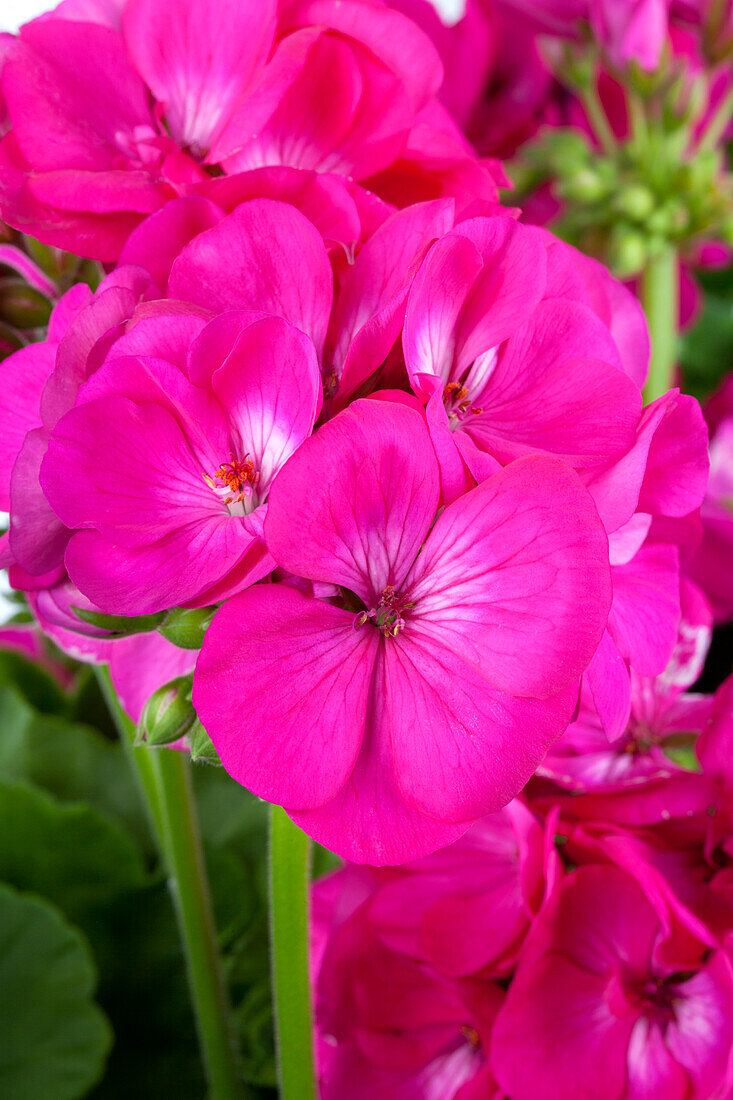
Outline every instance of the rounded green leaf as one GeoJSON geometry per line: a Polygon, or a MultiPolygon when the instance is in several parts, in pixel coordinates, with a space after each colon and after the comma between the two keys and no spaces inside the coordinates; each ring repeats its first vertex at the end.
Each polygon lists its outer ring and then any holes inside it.
{"type": "Polygon", "coordinates": [[[0,1088],[3,1100],[38,1100],[43,1097],[68,1100],[83,1096],[100,1076],[112,1037],[106,1018],[92,1000],[96,979],[94,964],[84,940],[50,904],[0,885],[0,1088]]]}

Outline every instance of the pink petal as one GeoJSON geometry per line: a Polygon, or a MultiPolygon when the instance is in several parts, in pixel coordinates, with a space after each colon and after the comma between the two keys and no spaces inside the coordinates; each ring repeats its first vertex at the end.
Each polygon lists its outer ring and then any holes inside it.
{"type": "Polygon", "coordinates": [[[393,215],[367,242],[344,280],[333,318],[333,346],[330,357],[340,381],[339,396],[343,398],[352,393],[383,362],[399,334],[404,314],[404,305],[414,266],[429,243],[448,229],[453,219],[453,204],[451,200],[440,200],[430,203],[416,204],[393,215]]]}
{"type": "Polygon", "coordinates": [[[276,561],[289,572],[314,580],[329,581],[350,588],[371,607],[387,585],[400,586],[429,529],[438,505],[438,470],[428,434],[420,415],[402,404],[359,400],[308,438],[280,472],[272,487],[265,527],[266,544],[276,561]]]}
{"type": "Polygon", "coordinates": [[[274,0],[224,0],[219,4],[214,19],[208,0],[178,0],[173,7],[164,0],[128,0],[123,17],[123,32],[130,55],[158,101],[166,105],[165,117],[172,136],[184,147],[191,147],[198,158],[206,152],[243,97],[256,81],[266,62],[275,32],[276,6],[274,0]]]}
{"type": "Polygon", "coordinates": [[[353,614],[307,598],[292,589],[277,585],[262,585],[242,593],[221,608],[207,632],[195,675],[194,704],[230,775],[260,797],[303,810],[321,806],[342,789],[354,767],[365,733],[370,685],[378,647],[375,633],[353,630],[353,614]],[[245,709],[237,686],[243,672],[251,688],[245,709]]]}
{"type": "Polygon", "coordinates": [[[20,349],[4,360],[0,366],[0,436],[3,442],[0,452],[0,509],[9,511],[9,495],[11,471],[16,458],[21,449],[27,432],[40,426],[40,396],[44,385],[55,364],[56,344],[44,340],[20,349]]]}
{"type": "Polygon", "coordinates": [[[200,234],[186,247],[173,264],[169,282],[169,296],[188,300],[218,312],[229,309],[261,310],[283,317],[310,336],[320,354],[323,348],[331,306],[333,277],[323,242],[317,230],[300,212],[284,203],[263,199],[256,199],[244,204],[212,229],[200,234]],[[229,256],[232,261],[222,268],[221,255],[229,256]]]}
{"type": "Polygon", "coordinates": [[[643,547],[627,565],[614,566],[612,572],[614,597],[608,623],[609,633],[621,652],[639,674],[651,677],[663,672],[668,663],[677,640],[677,631],[680,615],[679,560],[676,547],[660,544],[651,544],[643,547]]]}
{"type": "Polygon", "coordinates": [[[13,468],[10,486],[10,509],[12,521],[9,537],[10,548],[17,563],[25,570],[35,576],[41,576],[62,564],[69,532],[52,509],[42,490],[39,479],[39,473],[48,445],[48,431],[38,428],[27,433],[13,468]]]}
{"type": "Polygon", "coordinates": [[[173,645],[157,632],[153,632],[122,639],[109,644],[109,668],[112,681],[127,714],[137,723],[141,716],[143,708],[150,695],[168,681],[192,671],[198,655],[196,651],[183,649],[173,645]]]}
{"type": "MultiPolygon", "coordinates": [[[[95,530],[81,530],[72,536],[65,555],[66,566],[74,583],[105,613],[127,615],[150,614],[180,605],[203,606],[213,601],[208,597],[227,575],[236,571],[242,562],[249,563],[252,583],[271,571],[271,561],[263,558],[263,548],[252,528],[250,517],[207,516],[206,517],[172,529],[156,541],[128,547],[113,543],[95,530]]],[[[247,576],[239,580],[246,586],[247,576]]],[[[231,594],[225,590],[222,599],[231,594]]]]}
{"type": "Polygon", "coordinates": [[[119,257],[119,265],[129,264],[146,268],[162,296],[166,293],[170,269],[176,257],[187,244],[201,233],[217,224],[224,217],[218,207],[204,198],[191,196],[168,201],[162,209],[145,220],[131,233],[119,257]]]}
{"type": "Polygon", "coordinates": [[[76,168],[103,171],[114,166],[114,161],[122,156],[117,133],[129,137],[140,126],[153,127],[145,87],[127,57],[119,35],[108,27],[62,20],[41,20],[25,24],[19,38],[9,50],[3,68],[3,89],[19,146],[37,171],[76,168]]]}
{"type": "Polygon", "coordinates": [[[523,459],[502,470],[446,508],[437,521],[404,587],[416,607],[410,618],[459,658],[473,665],[496,689],[518,695],[552,696],[579,679],[601,640],[611,596],[606,537],[591,500],[571,469],[557,460],[540,456],[523,459]]]}
{"type": "Polygon", "coordinates": [[[248,453],[254,457],[259,475],[257,494],[260,499],[264,498],[276,473],[310,434],[319,411],[322,395],[321,378],[313,344],[307,336],[280,318],[266,318],[250,325],[242,331],[227,359],[212,375],[212,389],[227,412],[241,445],[242,454],[248,453]]]}
{"type": "Polygon", "coordinates": [[[577,701],[577,689],[572,686],[551,699],[517,699],[496,690],[476,670],[475,665],[446,649],[437,631],[421,632],[418,625],[409,624],[402,636],[385,644],[386,716],[389,725],[398,789],[411,807],[440,820],[459,822],[493,812],[507,804],[525,785],[551,745],[568,725],[577,701]]]}
{"type": "Polygon", "coordinates": [[[484,411],[470,418],[464,425],[478,444],[504,462],[529,451],[545,450],[559,455],[576,466],[598,464],[611,455],[624,451],[631,443],[641,409],[641,396],[635,384],[615,365],[618,355],[608,332],[587,308],[571,302],[553,300],[541,303],[530,320],[507,343],[483,392],[471,394],[484,411]]]}

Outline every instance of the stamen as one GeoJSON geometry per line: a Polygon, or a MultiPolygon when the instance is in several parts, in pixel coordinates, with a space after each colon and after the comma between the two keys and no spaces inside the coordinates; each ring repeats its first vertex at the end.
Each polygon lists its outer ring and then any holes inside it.
{"type": "Polygon", "coordinates": [[[228,504],[241,501],[246,497],[251,496],[260,479],[259,472],[255,470],[254,462],[250,458],[247,452],[243,459],[236,459],[232,454],[230,462],[221,464],[212,477],[207,474],[202,475],[205,482],[213,489],[219,493],[223,489],[228,489],[231,495],[223,498],[223,504],[228,504]]]}
{"type": "Polygon", "coordinates": [[[415,607],[414,603],[408,602],[395,593],[394,585],[387,585],[383,591],[375,607],[367,611],[360,612],[355,616],[354,623],[355,629],[371,621],[379,630],[384,637],[395,638],[405,628],[405,621],[401,612],[415,607]]]}

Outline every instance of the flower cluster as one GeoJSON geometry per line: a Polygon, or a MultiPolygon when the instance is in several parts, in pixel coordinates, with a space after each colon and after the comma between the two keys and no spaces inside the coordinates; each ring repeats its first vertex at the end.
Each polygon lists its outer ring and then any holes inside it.
{"type": "Polygon", "coordinates": [[[315,886],[313,947],[322,1099],[382,1095],[391,1098],[558,1100],[562,1097],[720,1098],[730,1096],[733,1025],[731,766],[731,679],[711,698],[684,690],[698,675],[710,637],[709,617],[700,594],[687,584],[678,642],[669,666],[660,677],[635,679],[631,716],[623,737],[610,747],[582,702],[580,719],[560,741],[523,797],[478,823],[449,848],[395,870],[346,867],[315,886]],[[675,763],[675,751],[695,755],[697,772],[675,763]]]}
{"type": "MultiPolygon", "coordinates": [[[[662,181],[622,211],[607,187],[590,229],[647,220],[679,200],[666,174],[678,119],[669,96],[694,98],[690,82],[672,85],[683,24],[704,56],[715,19],[722,50],[730,5],[606,0],[469,2],[465,20],[449,31],[420,0],[69,0],[0,41],[0,216],[11,228],[0,262],[26,282],[7,334],[0,327],[0,508],[9,515],[0,561],[45,635],[76,660],[106,664],[123,705],[151,746],[166,743],[221,762],[230,776],[347,863],[314,888],[313,958],[322,1100],[504,1100],[725,1100],[733,1089],[732,684],[696,694],[713,627],[733,615],[733,408],[727,383],[705,408],[678,388],[648,387],[650,332],[637,296],[596,260],[499,199],[504,169],[469,143],[490,113],[482,151],[511,152],[531,133],[530,114],[565,123],[577,112],[584,169],[567,159],[576,187],[603,173],[593,110],[624,88],[622,134],[641,98],[661,124],[662,151],[623,139],[605,158],[628,175],[640,165],[662,181]],[[588,34],[595,36],[591,62],[562,118],[548,56],[580,66],[588,34]],[[543,94],[511,105],[523,64],[542,68],[543,94]],[[501,67],[517,65],[499,95],[501,67]],[[496,34],[518,23],[499,51],[496,34]]],[[[726,178],[716,153],[685,225],[651,226],[642,265],[722,232],[726,178]]],[[[675,155],[680,179],[720,119],[709,101],[675,155]]],[[[37,634],[13,641],[35,654],[37,634]]]]}

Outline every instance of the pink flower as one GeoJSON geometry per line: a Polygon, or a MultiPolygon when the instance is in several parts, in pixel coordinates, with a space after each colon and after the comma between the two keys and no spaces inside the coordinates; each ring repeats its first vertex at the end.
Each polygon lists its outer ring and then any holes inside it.
{"type": "MultiPolygon", "coordinates": [[[[716,423],[710,445],[710,477],[706,497],[701,510],[703,533],[701,545],[689,567],[690,575],[703,589],[710,600],[717,621],[724,622],[733,617],[733,577],[731,567],[733,556],[733,409],[716,423]]],[[[728,385],[728,390],[733,396],[733,386],[728,385]]]]}
{"type": "Polygon", "coordinates": [[[381,885],[371,904],[371,914],[383,942],[397,952],[430,965],[441,974],[456,978],[479,973],[485,977],[502,977],[511,972],[531,924],[542,903],[546,889],[552,889],[561,866],[551,835],[547,836],[541,823],[525,805],[515,799],[504,809],[479,820],[466,834],[447,848],[400,868],[399,874],[381,885]]]}
{"type": "Polygon", "coordinates": [[[606,538],[589,499],[566,464],[538,455],[512,465],[453,503],[433,525],[439,497],[438,466],[420,414],[404,405],[361,400],[321,428],[282,469],[273,485],[265,528],[267,548],[279,566],[298,576],[341,586],[345,600],[331,603],[309,598],[281,585],[256,586],[229,601],[213,618],[197,668],[193,701],[230,774],[259,796],[283,804],[306,831],[348,859],[393,864],[431,851],[464,833],[471,820],[504,806],[522,786],[571,717],[579,678],[599,641],[608,610],[609,590],[606,538]],[[256,686],[244,713],[229,685],[242,667],[256,686]]]}
{"type": "Polygon", "coordinates": [[[450,980],[383,943],[369,903],[370,883],[354,880],[354,868],[348,868],[317,884],[314,890],[315,994],[320,1090],[321,1100],[371,1100],[376,1094],[388,1100],[499,1100],[500,1095],[486,1056],[493,1022],[503,997],[500,987],[490,981],[450,980]]]}
{"type": "Polygon", "coordinates": [[[384,169],[402,152],[416,116],[438,89],[442,75],[439,59],[427,36],[399,12],[362,0],[297,0],[277,5],[276,0],[222,0],[214,20],[206,0],[183,0],[172,7],[163,0],[125,0],[118,27],[114,8],[74,6],[25,25],[6,53],[1,83],[11,127],[0,147],[0,209],[5,220],[56,245],[103,260],[115,260],[132,228],[168,200],[209,179],[208,166],[222,166],[227,174],[276,164],[365,178],[384,169]]]}
{"type": "Polygon", "coordinates": [[[577,468],[600,465],[630,446],[642,406],[637,384],[623,371],[618,349],[607,327],[591,308],[586,284],[575,274],[561,247],[539,229],[520,225],[506,216],[463,221],[432,246],[414,280],[408,299],[403,338],[405,359],[414,391],[427,403],[428,424],[441,461],[445,499],[451,499],[465,485],[464,464],[478,481],[497,466],[524,454],[546,452],[558,455],[577,468]]]}
{"type": "Polygon", "coordinates": [[[598,1100],[644,1097],[656,1100],[707,1100],[724,1094],[730,1084],[728,1064],[733,1040],[733,967],[723,950],[707,955],[706,945],[698,944],[696,955],[686,952],[670,959],[661,952],[669,932],[669,914],[658,899],[654,903],[633,878],[613,866],[581,867],[562,881],[553,901],[538,919],[492,1033],[491,1066],[501,1086],[514,1100],[556,1100],[570,1096],[598,1100]]]}
{"type": "Polygon", "coordinates": [[[662,816],[664,793],[668,791],[672,800],[676,795],[675,785],[664,782],[670,777],[687,775],[694,787],[696,777],[676,763],[664,749],[669,746],[676,747],[684,736],[689,748],[708,720],[712,698],[684,691],[699,678],[709,646],[712,626],[709,607],[701,593],[689,582],[684,582],[682,609],[675,648],[666,670],[655,678],[641,676],[632,670],[630,680],[630,713],[627,725],[620,737],[611,744],[601,723],[588,686],[584,684],[578,717],[552,749],[538,773],[575,792],[637,792],[643,799],[653,783],[657,784],[656,796],[662,816]]]}
{"type": "MultiPolygon", "coordinates": [[[[203,605],[269,573],[273,566],[261,540],[264,502],[277,471],[310,432],[320,405],[320,379],[313,345],[304,334],[280,318],[243,314],[226,315],[204,328],[190,346],[186,374],[174,360],[133,355],[109,359],[80,390],[76,406],[56,424],[40,473],[44,492],[65,526],[76,530],[64,556],[71,578],[102,610],[122,614],[146,614],[183,603],[203,605]]],[[[189,320],[182,316],[184,349],[190,340],[189,320]]]]}

